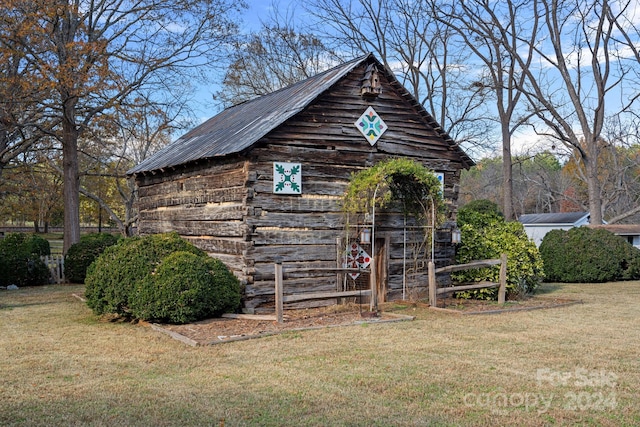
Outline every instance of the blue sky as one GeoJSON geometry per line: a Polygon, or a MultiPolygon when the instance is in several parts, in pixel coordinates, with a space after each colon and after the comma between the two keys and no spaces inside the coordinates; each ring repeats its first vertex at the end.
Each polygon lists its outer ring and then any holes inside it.
{"type": "MultiPolygon", "coordinates": [[[[270,15],[272,7],[272,0],[247,0],[249,7],[244,14],[245,24],[243,30],[247,31],[260,29],[260,19],[264,20],[267,19],[270,15]]],[[[297,10],[297,14],[302,12],[299,1],[291,0],[277,0],[278,7],[284,14],[288,8],[297,10]]]]}
{"type": "Polygon", "coordinates": [[[249,31],[258,29],[260,25],[260,19],[264,19],[269,15],[269,11],[271,8],[269,0],[248,0],[249,8],[245,13],[243,18],[245,21],[243,31],[249,31]]]}
{"type": "MultiPolygon", "coordinates": [[[[261,26],[261,20],[266,21],[270,16],[272,8],[272,0],[247,0],[249,7],[242,15],[241,32],[248,33],[259,30],[261,26]]],[[[219,109],[213,100],[212,96],[219,88],[212,86],[198,88],[194,98],[193,105],[200,123],[219,113],[219,109]]],[[[295,0],[276,0],[283,15],[296,9],[298,14],[302,13],[299,2],[295,0]]],[[[181,130],[175,137],[179,136],[185,131],[181,130]]]]}

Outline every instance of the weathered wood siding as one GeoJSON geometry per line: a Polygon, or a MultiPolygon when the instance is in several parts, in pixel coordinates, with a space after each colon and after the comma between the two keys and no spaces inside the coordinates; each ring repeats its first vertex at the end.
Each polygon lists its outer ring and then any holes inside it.
{"type": "MultiPolygon", "coordinates": [[[[340,85],[319,98],[314,104],[263,139],[249,154],[250,170],[255,173],[255,179],[248,184],[254,196],[247,202],[252,215],[247,216],[247,225],[251,228],[253,245],[247,250],[247,259],[251,259],[253,276],[246,288],[246,307],[258,309],[272,306],[274,295],[274,262],[280,258],[286,268],[336,267],[339,250],[336,240],[344,236],[345,220],[338,203],[348,184],[351,174],[389,157],[410,157],[437,171],[445,173],[445,198],[449,199],[452,215],[454,210],[461,166],[460,160],[435,131],[425,126],[423,118],[395,88],[383,82],[383,94],[370,101],[359,96],[360,81],[365,69],[357,69],[340,85]],[[302,164],[302,195],[273,195],[273,162],[293,162],[302,164]],[[387,124],[388,129],[373,148],[356,128],[353,122],[371,105],[387,124]]],[[[380,212],[376,219],[376,236],[386,240],[387,271],[383,275],[390,299],[402,297],[403,271],[403,217],[398,214],[380,212]]],[[[336,290],[339,285],[336,275],[314,275],[285,279],[285,293],[326,292],[336,290]]],[[[408,280],[413,293],[427,293],[427,273],[425,268],[408,280]]],[[[438,244],[436,258],[439,265],[448,264],[453,254],[452,246],[438,244]]],[[[437,236],[441,241],[450,237],[437,236]]],[[[313,301],[298,305],[311,305],[313,301]]]]}
{"type": "Polygon", "coordinates": [[[245,160],[236,158],[205,162],[187,167],[181,167],[159,174],[138,175],[136,179],[138,187],[139,233],[143,235],[174,231],[204,250],[211,256],[219,258],[243,281],[247,280],[247,262],[244,255],[251,245],[249,229],[245,220],[248,213],[247,200],[250,196],[247,184],[250,175],[245,160]]]}
{"type": "MultiPolygon", "coordinates": [[[[425,124],[425,118],[397,83],[390,84],[382,77],[383,93],[376,98],[366,99],[360,96],[360,83],[365,67],[356,69],[302,112],[271,132],[241,156],[209,160],[156,174],[136,175],[139,192],[139,230],[141,234],[175,231],[229,266],[245,285],[244,305],[247,310],[272,311],[274,298],[274,262],[281,260],[286,268],[335,267],[344,249],[345,223],[339,202],[352,174],[389,157],[410,157],[445,175],[445,198],[449,203],[451,219],[455,219],[457,191],[462,164],[458,153],[451,149],[438,133],[425,124]],[[273,195],[273,162],[302,163],[302,195],[273,195]],[[371,105],[389,127],[373,148],[356,128],[353,122],[371,105]]],[[[403,275],[403,217],[398,213],[379,211],[376,217],[376,240],[380,239],[385,256],[380,274],[390,299],[402,297],[403,275]]],[[[286,294],[335,291],[341,284],[337,275],[316,273],[286,278],[284,285],[286,294]]],[[[437,233],[438,244],[435,256],[438,266],[449,265],[454,249],[446,242],[451,237],[446,233],[437,233]]],[[[411,295],[428,294],[426,266],[408,279],[411,295]]],[[[328,302],[310,301],[290,305],[290,307],[323,304],[328,302]]]]}

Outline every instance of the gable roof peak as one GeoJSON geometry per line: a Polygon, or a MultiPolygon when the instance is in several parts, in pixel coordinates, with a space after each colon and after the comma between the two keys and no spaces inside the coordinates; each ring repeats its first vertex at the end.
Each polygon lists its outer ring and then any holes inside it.
{"type": "Polygon", "coordinates": [[[251,147],[263,137],[289,119],[302,111],[321,95],[356,68],[368,62],[376,68],[378,72],[384,74],[394,88],[402,92],[405,97],[432,128],[449,144],[449,148],[458,152],[465,167],[475,164],[444,131],[418,101],[406,90],[389,69],[385,66],[371,53],[367,53],[316,75],[273,92],[236,105],[228,108],[188,132],[127,172],[130,175],[174,167],[200,160],[220,157],[243,152],[251,147]]]}

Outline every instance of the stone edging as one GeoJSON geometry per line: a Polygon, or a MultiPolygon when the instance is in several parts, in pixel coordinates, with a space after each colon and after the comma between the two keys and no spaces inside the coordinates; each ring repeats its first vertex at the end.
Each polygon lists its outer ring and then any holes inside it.
{"type": "Polygon", "coordinates": [[[415,316],[404,315],[394,313],[384,312],[384,316],[392,317],[391,319],[377,320],[370,320],[358,321],[350,323],[322,326],[313,326],[279,330],[281,331],[272,331],[249,335],[243,335],[223,337],[219,337],[215,340],[204,342],[197,341],[173,331],[164,328],[158,324],[153,323],[149,324],[153,330],[164,333],[177,340],[193,347],[214,345],[260,338],[287,333],[292,332],[296,332],[310,330],[315,330],[339,327],[367,324],[374,324],[391,323],[405,321],[411,321],[415,319],[415,316]]]}

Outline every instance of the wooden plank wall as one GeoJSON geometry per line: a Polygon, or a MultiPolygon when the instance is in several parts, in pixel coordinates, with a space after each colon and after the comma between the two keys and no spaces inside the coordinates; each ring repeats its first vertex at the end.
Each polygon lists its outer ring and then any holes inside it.
{"type": "MultiPolygon", "coordinates": [[[[344,83],[331,90],[305,111],[272,133],[251,150],[249,157],[251,171],[255,173],[255,181],[249,182],[254,196],[248,201],[251,214],[247,218],[247,225],[253,230],[252,245],[246,256],[253,259],[253,280],[246,285],[247,307],[258,311],[272,306],[275,279],[273,263],[280,257],[285,267],[298,268],[335,267],[337,255],[336,239],[345,236],[345,218],[340,208],[340,199],[348,184],[351,174],[389,157],[407,156],[416,159],[432,169],[445,173],[445,196],[449,201],[452,219],[455,214],[456,193],[461,165],[460,160],[435,132],[425,127],[423,120],[416,110],[408,106],[403,94],[386,84],[383,94],[376,99],[366,100],[359,95],[359,80],[364,70],[356,70],[344,83]],[[302,195],[273,195],[273,161],[302,163],[302,195]],[[357,130],[354,123],[370,104],[379,113],[389,128],[373,148],[357,130]]],[[[391,299],[402,297],[403,261],[403,218],[399,213],[378,212],[376,234],[388,240],[388,271],[386,275],[388,294],[391,299]]],[[[285,279],[285,293],[328,292],[336,290],[338,285],[336,276],[311,276],[285,279]]],[[[440,233],[436,256],[438,265],[449,265],[453,254],[453,247],[441,243],[451,237],[446,233],[440,233]]],[[[410,280],[414,294],[426,294],[428,290],[426,263],[410,280]]],[[[319,303],[310,301],[299,304],[306,306],[319,303]]]]}
{"type": "MultiPolygon", "coordinates": [[[[425,126],[424,118],[407,100],[405,92],[383,80],[383,93],[378,98],[367,100],[360,96],[360,80],[364,74],[364,67],[353,72],[304,111],[262,139],[245,155],[181,167],[153,175],[136,176],[139,189],[139,229],[141,234],[175,231],[229,266],[245,285],[244,305],[247,310],[257,312],[274,311],[274,263],[279,258],[287,266],[298,268],[336,267],[337,251],[336,239],[345,236],[345,218],[341,211],[339,201],[353,173],[389,157],[404,156],[414,158],[428,167],[445,174],[445,197],[448,201],[450,218],[455,219],[461,159],[435,131],[425,126]],[[273,195],[273,162],[302,163],[302,195],[273,195]],[[373,148],[358,131],[353,123],[371,105],[387,124],[388,130],[373,148]]],[[[392,299],[402,296],[403,217],[397,213],[380,211],[377,216],[376,235],[385,239],[388,254],[386,286],[392,299]]],[[[337,290],[337,277],[318,274],[285,279],[285,293],[326,292],[337,290]]],[[[453,255],[453,248],[444,242],[451,237],[446,233],[439,233],[436,260],[439,266],[448,265],[453,255]]],[[[426,263],[424,269],[416,274],[412,283],[415,292],[428,294],[426,263]]],[[[307,301],[290,305],[296,307],[332,303],[336,301],[307,301]]]]}
{"type": "Polygon", "coordinates": [[[174,231],[204,250],[211,256],[218,258],[226,264],[243,282],[247,280],[248,271],[244,254],[251,245],[250,232],[245,220],[248,213],[247,198],[251,196],[247,184],[250,175],[245,159],[234,158],[177,168],[156,174],[140,175],[135,178],[138,186],[139,233],[143,235],[174,231]]]}

